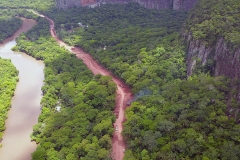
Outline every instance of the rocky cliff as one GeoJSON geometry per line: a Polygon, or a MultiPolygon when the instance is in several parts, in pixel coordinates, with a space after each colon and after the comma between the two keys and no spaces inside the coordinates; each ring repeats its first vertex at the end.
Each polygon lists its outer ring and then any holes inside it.
{"type": "Polygon", "coordinates": [[[193,72],[194,68],[198,65],[206,65],[207,61],[209,60],[211,61],[212,69],[214,76],[219,76],[223,75],[232,78],[240,78],[240,48],[234,49],[227,45],[226,41],[222,37],[218,39],[215,45],[210,47],[206,46],[206,43],[202,41],[196,40],[195,41],[190,33],[185,33],[184,36],[186,40],[188,43],[188,50],[187,67],[188,65],[187,73],[189,77],[193,72]],[[199,59],[201,64],[196,64],[198,58],[198,61],[199,59]]]}
{"type": "Polygon", "coordinates": [[[63,8],[63,9],[75,6],[79,7],[82,6],[86,6],[95,7],[95,6],[107,3],[122,4],[128,3],[130,2],[134,2],[138,3],[143,6],[147,8],[156,9],[165,9],[184,10],[188,10],[192,8],[197,2],[199,0],[56,0],[57,7],[59,8],[63,8]]]}
{"type": "Polygon", "coordinates": [[[80,1],[81,0],[56,0],[56,4],[58,8],[63,8],[63,9],[75,6],[80,7],[81,6],[80,1]]]}
{"type": "Polygon", "coordinates": [[[189,14],[189,18],[186,22],[183,36],[187,42],[188,50],[187,67],[188,65],[188,76],[196,71],[200,70],[211,71],[216,76],[223,75],[232,78],[240,78],[240,27],[239,29],[240,18],[239,20],[240,15],[239,8],[240,10],[240,5],[239,1],[231,0],[233,1],[225,0],[214,1],[204,0],[200,0],[195,6],[193,10],[189,14]],[[194,68],[198,68],[194,70],[194,68]]]}

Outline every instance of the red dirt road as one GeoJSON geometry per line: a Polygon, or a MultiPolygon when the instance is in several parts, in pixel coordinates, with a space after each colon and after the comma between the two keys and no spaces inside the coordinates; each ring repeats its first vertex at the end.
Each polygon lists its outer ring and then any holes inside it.
{"type": "Polygon", "coordinates": [[[81,58],[88,68],[92,71],[94,75],[99,74],[109,76],[111,76],[114,82],[116,83],[117,87],[117,93],[115,107],[114,114],[115,114],[117,118],[115,123],[114,124],[115,131],[112,140],[112,155],[111,155],[114,160],[122,160],[124,156],[124,151],[126,147],[123,137],[121,133],[123,129],[123,122],[125,121],[125,117],[124,112],[127,107],[127,103],[133,96],[131,92],[129,87],[122,81],[116,77],[110,72],[105,68],[99,64],[88,54],[81,49],[81,48],[70,46],[65,43],[58,38],[55,31],[54,27],[54,23],[50,18],[43,16],[45,15],[41,15],[39,16],[44,17],[49,20],[50,24],[50,30],[52,37],[54,37],[59,44],[64,47],[71,52],[75,54],[76,54],[77,58],[81,58]]]}

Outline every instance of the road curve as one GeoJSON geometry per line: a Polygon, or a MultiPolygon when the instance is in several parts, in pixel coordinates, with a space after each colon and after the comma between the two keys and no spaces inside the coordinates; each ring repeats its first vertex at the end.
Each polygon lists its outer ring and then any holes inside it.
{"type": "Polygon", "coordinates": [[[123,122],[125,121],[125,117],[124,112],[127,107],[127,103],[133,96],[131,92],[131,90],[123,81],[116,77],[110,72],[105,68],[95,61],[92,57],[92,56],[82,50],[81,48],[77,47],[70,46],[65,43],[58,38],[56,34],[56,32],[54,28],[54,21],[44,15],[38,14],[39,16],[44,17],[50,22],[50,32],[52,37],[55,38],[59,45],[64,47],[72,53],[74,53],[77,57],[78,58],[82,59],[86,66],[92,71],[94,75],[99,74],[109,76],[111,76],[113,80],[116,84],[117,86],[115,108],[114,113],[116,116],[116,120],[114,124],[115,131],[112,140],[112,155],[111,155],[114,160],[122,160],[124,156],[124,152],[126,147],[126,143],[124,141],[122,134],[121,135],[123,128],[123,122]]]}

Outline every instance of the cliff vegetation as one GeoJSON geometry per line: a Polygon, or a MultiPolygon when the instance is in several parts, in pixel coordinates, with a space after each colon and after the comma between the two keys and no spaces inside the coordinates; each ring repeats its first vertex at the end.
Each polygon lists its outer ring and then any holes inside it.
{"type": "Polygon", "coordinates": [[[229,77],[233,79],[236,78],[240,78],[239,66],[240,48],[240,28],[239,30],[240,18],[239,20],[240,13],[239,9],[240,5],[239,1],[232,0],[226,1],[228,0],[219,1],[221,0],[212,1],[202,0],[196,5],[194,9],[190,12],[188,20],[186,24],[182,33],[187,43],[188,48],[187,63],[188,68],[187,71],[188,76],[200,72],[209,72],[215,76],[221,76],[221,75],[229,77]]]}
{"type": "Polygon", "coordinates": [[[101,63],[132,86],[135,96],[129,108],[126,112],[127,120],[125,123],[123,133],[126,139],[128,145],[124,159],[128,160],[141,159],[233,159],[239,159],[240,153],[237,148],[240,147],[240,143],[238,137],[239,125],[237,124],[238,112],[230,116],[226,115],[229,106],[239,106],[237,99],[239,84],[239,80],[233,81],[226,77],[212,77],[207,74],[202,73],[200,68],[199,73],[187,79],[185,61],[186,61],[185,48],[179,39],[179,34],[181,27],[186,19],[186,13],[173,11],[159,11],[146,9],[136,4],[129,4],[125,5],[108,5],[92,9],[84,8],[79,10],[73,9],[59,12],[55,11],[48,14],[56,22],[59,36],[66,42],[72,45],[81,46],[101,63]]]}
{"type": "Polygon", "coordinates": [[[201,0],[194,8],[190,13],[188,22],[186,23],[187,29],[187,31],[191,32],[193,36],[194,39],[198,39],[203,41],[207,43],[209,47],[215,44],[216,44],[217,40],[218,39],[222,37],[224,38],[226,42],[230,44],[229,48],[230,47],[236,48],[239,47],[240,43],[240,30],[239,25],[240,9],[239,11],[240,6],[240,2],[235,0],[214,0],[216,1],[201,0]]]}
{"type": "MultiPolygon", "coordinates": [[[[227,44],[233,49],[238,47],[239,2],[235,0],[218,0],[212,1],[202,0],[191,12],[187,21],[187,12],[168,10],[160,11],[147,9],[133,3],[125,5],[106,5],[94,8],[73,8],[66,10],[48,10],[47,15],[56,22],[57,33],[61,39],[70,44],[82,47],[101,63],[132,87],[134,98],[126,112],[126,119],[123,132],[127,145],[124,160],[153,159],[202,159],[206,160],[219,159],[228,159],[235,160],[240,159],[239,114],[239,95],[240,83],[239,79],[232,79],[223,76],[213,77],[207,73],[211,68],[198,68],[198,72],[187,79],[187,70],[186,63],[187,59],[186,50],[180,38],[180,30],[185,22],[185,32],[201,44],[208,46],[215,44],[219,38],[224,38],[227,44]]],[[[116,86],[109,77],[97,75],[93,76],[80,60],[59,46],[49,35],[49,23],[43,19],[38,19],[38,25],[17,40],[18,44],[14,49],[19,51],[23,51],[38,59],[44,60],[46,66],[45,71],[45,84],[42,89],[44,96],[41,102],[42,112],[31,136],[39,145],[37,149],[32,155],[33,160],[40,160],[51,159],[56,160],[63,159],[74,160],[81,159],[85,160],[94,159],[111,159],[111,138],[113,130],[112,124],[115,119],[113,112],[116,86]]],[[[10,2],[3,1],[5,3],[9,6],[10,2]]],[[[22,7],[26,7],[23,2],[22,7]]]]}

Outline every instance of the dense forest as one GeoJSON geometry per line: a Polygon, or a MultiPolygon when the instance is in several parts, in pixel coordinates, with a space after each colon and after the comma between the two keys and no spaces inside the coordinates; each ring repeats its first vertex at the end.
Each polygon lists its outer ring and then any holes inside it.
{"type": "MultiPolygon", "coordinates": [[[[163,10],[159,11],[144,8],[137,4],[115,5],[108,4],[100,7],[92,8],[74,8],[66,10],[58,10],[51,7],[53,2],[46,5],[47,1],[33,1],[29,0],[22,3],[18,0],[13,6],[12,2],[0,1],[0,4],[12,8],[19,6],[23,8],[33,8],[44,12],[55,21],[58,36],[69,44],[81,47],[117,76],[124,80],[132,89],[134,96],[130,106],[126,111],[126,120],[123,133],[127,146],[124,159],[129,160],[142,159],[146,160],[155,159],[202,159],[206,160],[219,159],[228,159],[235,160],[240,159],[240,139],[239,135],[240,129],[239,121],[240,117],[237,109],[240,106],[238,92],[240,85],[239,79],[230,79],[226,77],[211,77],[208,66],[198,68],[197,72],[187,79],[186,72],[186,47],[180,35],[180,31],[190,31],[196,39],[203,40],[209,45],[213,44],[218,37],[224,37],[231,46],[239,47],[239,3],[235,0],[219,0],[213,1],[201,0],[198,4],[189,14],[182,11],[163,10]],[[231,108],[238,112],[231,112],[231,108]]],[[[45,83],[42,89],[44,95],[41,102],[42,108],[42,113],[39,118],[39,123],[35,126],[31,138],[39,144],[36,151],[32,155],[33,160],[58,159],[76,160],[80,158],[84,160],[94,159],[111,159],[111,140],[115,118],[113,113],[116,87],[110,77],[97,75],[93,76],[82,62],[63,48],[59,47],[55,40],[50,37],[48,20],[34,17],[39,21],[37,25],[28,32],[20,36],[17,41],[18,45],[13,50],[26,52],[37,59],[44,60],[46,66],[45,71],[45,83]]],[[[26,11],[16,13],[31,17],[32,15],[26,11]]]]}
{"type": "Polygon", "coordinates": [[[3,132],[5,129],[5,121],[7,118],[7,113],[11,106],[11,101],[13,94],[14,96],[14,92],[18,79],[18,72],[14,65],[12,64],[10,60],[5,60],[0,58],[0,80],[0,115],[1,113],[0,120],[0,139],[2,139],[3,132]]]}
{"type": "Polygon", "coordinates": [[[4,19],[0,19],[0,43],[7,38],[14,34],[17,29],[21,26],[22,22],[20,18],[18,18],[12,17],[14,18],[4,19]]]}
{"type": "MultiPolygon", "coordinates": [[[[229,79],[222,77],[218,77],[214,78],[203,74],[187,80],[181,80],[173,81],[164,85],[158,89],[158,93],[146,96],[142,96],[137,102],[132,103],[131,107],[126,111],[127,121],[123,132],[128,142],[128,148],[125,159],[207,159],[211,160],[214,159],[239,159],[240,155],[238,148],[240,147],[239,134],[240,125],[236,121],[235,117],[228,117],[226,114],[227,105],[229,97],[234,91],[231,91],[231,84],[229,79]]],[[[235,92],[239,89],[239,80],[236,80],[235,85],[237,85],[235,92]]],[[[233,106],[237,107],[240,103],[231,102],[233,106]]]]}
{"type": "Polygon", "coordinates": [[[64,11],[54,11],[47,14],[55,21],[57,29],[59,29],[59,37],[69,44],[82,47],[86,51],[90,53],[96,59],[112,71],[118,76],[125,80],[129,85],[133,86],[133,91],[135,93],[157,81],[157,86],[166,81],[177,78],[184,78],[185,74],[184,54],[183,47],[178,44],[180,42],[176,38],[181,27],[187,15],[185,12],[168,10],[161,11],[146,9],[135,3],[131,3],[126,5],[105,5],[94,9],[84,8],[79,9],[75,8],[64,11]],[[163,63],[159,63],[162,59],[168,59],[163,63]],[[78,25],[79,21],[82,23],[80,27],[78,25]]]}
{"type": "Polygon", "coordinates": [[[201,0],[190,13],[189,20],[186,24],[186,29],[192,33],[195,39],[199,39],[204,41],[209,45],[211,45],[215,43],[218,38],[223,37],[229,43],[230,43],[233,48],[239,47],[240,41],[240,34],[239,21],[240,13],[239,9],[240,5],[239,1],[233,0],[214,0],[216,1],[201,0]]]}
{"type": "Polygon", "coordinates": [[[133,87],[133,92],[135,96],[131,106],[126,112],[127,119],[123,133],[128,144],[125,156],[125,159],[239,159],[240,153],[237,149],[239,146],[239,141],[238,134],[240,126],[237,124],[238,114],[234,113],[230,116],[226,115],[229,106],[234,107],[240,106],[237,100],[237,91],[239,88],[239,80],[231,80],[225,77],[212,77],[201,72],[210,72],[207,67],[199,67],[195,75],[186,80],[185,51],[183,43],[178,35],[187,16],[185,12],[150,10],[143,8],[136,4],[129,4],[125,5],[108,5],[94,9],[82,8],[77,10],[76,8],[65,11],[55,11],[47,14],[56,22],[59,36],[66,42],[72,45],[80,46],[91,54],[114,73],[126,81],[126,83],[133,87]]]}
{"type": "Polygon", "coordinates": [[[1,43],[7,38],[13,35],[17,29],[21,26],[22,22],[21,17],[29,18],[37,20],[39,17],[33,14],[25,9],[16,9],[4,8],[0,10],[0,43],[1,43]]]}
{"type": "Polygon", "coordinates": [[[28,8],[35,9],[41,11],[46,11],[50,9],[50,8],[54,8],[55,6],[55,0],[23,0],[25,1],[19,0],[0,0],[0,8],[3,9],[18,9],[16,10],[21,9],[25,8],[24,9],[28,8]]]}
{"type": "Polygon", "coordinates": [[[113,130],[112,126],[115,119],[113,112],[114,107],[116,86],[110,77],[98,75],[94,76],[92,74],[82,62],[63,48],[59,47],[56,41],[50,37],[49,30],[49,25],[48,21],[44,19],[40,19],[37,25],[28,32],[17,39],[18,45],[13,49],[24,52],[38,59],[44,60],[45,64],[45,78],[44,85],[42,89],[44,95],[41,102],[42,108],[42,113],[39,118],[39,123],[34,127],[34,131],[30,138],[40,144],[37,149],[32,155],[32,160],[39,160],[50,159],[54,160],[63,159],[74,160],[79,158],[88,160],[91,159],[110,159],[111,141],[111,137],[113,130]]]}

